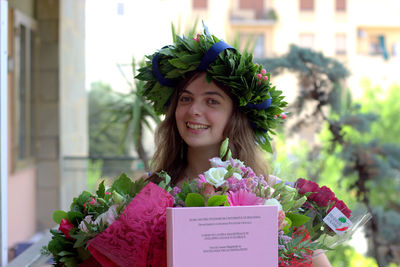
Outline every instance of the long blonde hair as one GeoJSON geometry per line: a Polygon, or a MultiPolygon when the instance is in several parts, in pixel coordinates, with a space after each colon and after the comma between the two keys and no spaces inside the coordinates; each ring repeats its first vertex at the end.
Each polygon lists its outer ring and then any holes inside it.
{"type": "MultiPolygon", "coordinates": [[[[176,123],[175,112],[177,105],[180,92],[186,88],[189,84],[202,73],[196,72],[178,85],[171,99],[170,105],[164,121],[160,123],[155,132],[155,141],[156,149],[151,164],[151,169],[155,172],[148,178],[156,183],[159,179],[156,173],[162,170],[166,171],[171,177],[171,183],[176,184],[179,180],[183,178],[185,169],[187,166],[187,146],[179,134],[176,123]]],[[[262,174],[268,179],[268,165],[262,158],[261,151],[255,140],[255,136],[248,119],[244,112],[240,108],[236,100],[232,95],[229,88],[227,88],[222,84],[217,83],[215,84],[230,96],[233,101],[233,111],[231,119],[228,122],[224,131],[224,137],[229,137],[229,147],[232,152],[232,157],[243,161],[245,165],[250,167],[254,170],[256,174],[262,174]]]]}

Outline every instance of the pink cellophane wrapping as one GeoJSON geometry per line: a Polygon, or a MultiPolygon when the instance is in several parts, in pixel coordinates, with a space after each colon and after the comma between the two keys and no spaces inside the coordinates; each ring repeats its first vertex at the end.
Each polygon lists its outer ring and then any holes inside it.
{"type": "Polygon", "coordinates": [[[150,266],[155,267],[166,267],[166,208],[173,206],[174,200],[172,196],[160,187],[152,183],[148,183],[134,198],[127,206],[121,216],[102,233],[91,240],[88,248],[90,252],[102,266],[109,267],[119,266],[142,267],[150,266]]]}

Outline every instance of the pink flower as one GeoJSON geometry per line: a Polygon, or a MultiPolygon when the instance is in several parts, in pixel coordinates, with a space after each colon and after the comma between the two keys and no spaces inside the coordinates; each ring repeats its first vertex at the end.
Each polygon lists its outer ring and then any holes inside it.
{"type": "Polygon", "coordinates": [[[266,70],[264,69],[262,69],[261,72],[262,75],[265,75],[266,74],[266,70]]]}
{"type": "Polygon", "coordinates": [[[278,229],[281,230],[288,224],[286,220],[285,219],[285,214],[283,210],[280,210],[278,213],[278,229]]]}
{"type": "Polygon", "coordinates": [[[106,195],[111,195],[111,193],[109,192],[105,192],[106,195]]]}
{"type": "Polygon", "coordinates": [[[227,196],[228,202],[231,206],[245,206],[260,205],[263,203],[263,199],[262,199],[258,197],[253,193],[246,190],[241,189],[235,192],[231,191],[229,191],[227,196]]]}
{"type": "Polygon", "coordinates": [[[202,174],[200,174],[196,180],[197,184],[197,187],[200,188],[201,188],[204,183],[207,183],[205,176],[202,174]]]}
{"type": "Polygon", "coordinates": [[[74,227],[74,225],[67,220],[69,219],[62,219],[60,223],[59,230],[64,234],[67,239],[72,239],[72,238],[69,233],[74,227]]]}
{"type": "Polygon", "coordinates": [[[262,73],[261,75],[260,73],[256,75],[257,79],[260,80],[262,79],[262,73]]]}
{"type": "Polygon", "coordinates": [[[199,43],[200,41],[199,36],[201,35],[197,34],[197,36],[192,39],[199,43]]]}
{"type": "Polygon", "coordinates": [[[204,185],[203,192],[204,194],[209,195],[214,195],[215,193],[215,187],[213,185],[206,183],[204,185]]]}
{"type": "Polygon", "coordinates": [[[268,76],[264,76],[263,79],[264,81],[268,81],[268,76]]]}
{"type": "Polygon", "coordinates": [[[92,197],[91,196],[91,201],[89,203],[90,205],[94,205],[96,202],[96,200],[92,197]]]}

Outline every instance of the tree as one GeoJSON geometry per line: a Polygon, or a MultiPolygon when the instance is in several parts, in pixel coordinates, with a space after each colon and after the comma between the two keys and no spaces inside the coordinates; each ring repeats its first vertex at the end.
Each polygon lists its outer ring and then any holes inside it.
{"type": "Polygon", "coordinates": [[[372,219],[368,226],[368,230],[371,251],[379,266],[385,266],[389,261],[399,262],[392,247],[400,248],[399,239],[389,235],[385,230],[390,228],[392,232],[400,232],[400,222],[398,218],[400,210],[399,201],[397,196],[400,183],[400,143],[388,143],[392,140],[399,140],[400,131],[394,133],[399,127],[392,128],[390,122],[384,122],[386,118],[379,116],[380,111],[385,110],[385,116],[395,119],[396,113],[396,103],[395,98],[390,97],[384,100],[391,103],[380,103],[375,95],[367,101],[374,102],[364,107],[351,100],[349,93],[343,92],[341,85],[349,73],[344,66],[335,60],[324,57],[321,53],[317,53],[312,50],[291,46],[289,53],[280,58],[260,60],[261,64],[267,65],[274,74],[286,69],[297,73],[301,89],[299,96],[290,109],[297,116],[293,116],[294,123],[291,132],[314,123],[324,126],[319,128],[323,141],[310,150],[307,157],[315,171],[314,175],[323,174],[329,159],[336,156],[342,164],[342,177],[347,188],[358,200],[362,202],[372,215],[372,219]],[[312,110],[304,116],[306,110],[312,110]],[[320,168],[315,168],[315,161],[320,168]],[[386,132],[394,132],[392,136],[386,132]],[[386,129],[384,132],[377,129],[386,129]]]}
{"type": "Polygon", "coordinates": [[[122,70],[122,65],[117,65],[120,71],[130,88],[130,90],[127,94],[121,93],[116,93],[120,96],[110,103],[109,111],[111,115],[110,119],[107,125],[104,129],[105,130],[116,125],[123,125],[122,136],[119,140],[121,150],[127,142],[131,141],[139,157],[142,161],[147,171],[149,170],[149,158],[143,146],[143,137],[144,129],[146,128],[152,131],[154,126],[151,123],[159,124],[160,119],[156,114],[151,104],[147,101],[138,92],[144,87],[144,82],[133,78],[136,76],[136,63],[133,57],[131,64],[131,74],[129,79],[122,70]]]}
{"type": "Polygon", "coordinates": [[[107,112],[112,103],[119,101],[120,96],[113,91],[110,86],[99,81],[91,84],[91,89],[88,94],[89,122],[89,156],[92,157],[105,156],[128,155],[128,150],[127,146],[122,146],[122,150],[119,145],[121,137],[121,133],[123,130],[123,125],[119,124],[114,125],[105,130],[104,129],[110,119],[110,113],[107,112]]]}

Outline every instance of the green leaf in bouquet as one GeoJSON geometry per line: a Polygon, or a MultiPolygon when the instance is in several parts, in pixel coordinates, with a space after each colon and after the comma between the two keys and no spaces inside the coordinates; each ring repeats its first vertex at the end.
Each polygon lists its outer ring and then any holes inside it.
{"type": "Polygon", "coordinates": [[[97,189],[96,193],[99,198],[104,198],[105,196],[105,192],[104,179],[99,185],[98,190],[97,189]]]}
{"type": "Polygon", "coordinates": [[[81,212],[73,211],[69,211],[67,214],[67,218],[69,222],[70,222],[76,226],[79,225],[80,221],[84,218],[84,216],[81,212]]]}
{"type": "Polygon", "coordinates": [[[84,261],[85,260],[86,260],[91,257],[91,255],[89,251],[89,250],[84,247],[80,247],[76,249],[78,254],[78,257],[84,261]]]}
{"type": "Polygon", "coordinates": [[[76,239],[76,240],[73,246],[75,248],[77,248],[85,246],[86,242],[92,237],[86,233],[82,231],[80,231],[72,235],[71,236],[76,239]]]}
{"type": "Polygon", "coordinates": [[[232,158],[232,154],[230,148],[228,151],[225,159],[227,160],[231,158],[232,158]]]}
{"type": "Polygon", "coordinates": [[[90,201],[90,199],[92,196],[91,192],[83,191],[79,196],[74,198],[72,204],[71,202],[70,210],[73,211],[81,211],[81,209],[86,202],[90,201]]]}
{"type": "Polygon", "coordinates": [[[287,212],[292,209],[293,205],[294,206],[296,202],[295,200],[289,200],[291,201],[284,200],[286,201],[282,201],[281,206],[282,204],[282,208],[284,212],[287,212]]]}
{"type": "Polygon", "coordinates": [[[130,190],[130,195],[132,198],[136,196],[148,183],[148,181],[142,178],[139,179],[132,183],[131,192],[130,190]]]}
{"type": "Polygon", "coordinates": [[[62,256],[63,258],[63,256],[74,255],[74,253],[69,251],[65,251],[65,250],[60,252],[56,255],[62,256]]]}
{"type": "Polygon", "coordinates": [[[286,217],[285,218],[284,220],[288,223],[283,227],[282,231],[286,234],[288,234],[290,231],[292,224],[292,220],[291,222],[290,218],[286,217]]]}
{"type": "Polygon", "coordinates": [[[205,201],[203,196],[197,193],[190,193],[186,196],[185,203],[187,207],[204,207],[205,205],[205,201]]]}
{"type": "Polygon", "coordinates": [[[230,138],[226,138],[222,143],[220,149],[220,157],[222,161],[223,158],[226,154],[228,149],[229,139],[230,138]]]}
{"type": "Polygon", "coordinates": [[[168,192],[171,192],[172,190],[171,185],[170,187],[171,178],[168,174],[167,172],[163,171],[160,172],[156,174],[163,180],[157,185],[159,186],[168,192]]]}
{"type": "Polygon", "coordinates": [[[113,190],[118,192],[119,194],[124,195],[130,194],[133,184],[132,180],[124,173],[122,173],[113,183],[111,187],[112,189],[113,190]]]}
{"type": "Polygon", "coordinates": [[[227,202],[229,207],[229,204],[227,200],[227,195],[214,195],[208,199],[208,206],[222,206],[222,205],[226,206],[227,202]]]}
{"type": "Polygon", "coordinates": [[[61,210],[57,210],[53,212],[53,221],[57,223],[58,224],[60,224],[62,219],[66,219],[67,217],[67,212],[61,210]]]}
{"type": "Polygon", "coordinates": [[[64,263],[66,267],[73,267],[78,266],[77,259],[76,259],[73,257],[62,257],[60,260],[60,262],[64,263]]]}
{"type": "Polygon", "coordinates": [[[116,191],[113,191],[112,194],[112,198],[114,203],[116,204],[120,204],[124,202],[125,198],[120,194],[116,191]]]}
{"type": "Polygon", "coordinates": [[[287,217],[291,220],[293,228],[294,227],[299,226],[304,224],[308,222],[310,219],[309,217],[304,215],[293,213],[287,213],[286,216],[287,217]]]}
{"type": "Polygon", "coordinates": [[[171,178],[167,172],[163,171],[159,172],[157,174],[165,183],[165,185],[168,185],[170,183],[171,179],[171,178]]]}
{"type": "Polygon", "coordinates": [[[56,229],[50,229],[50,233],[55,236],[63,236],[63,233],[60,231],[56,229]]]}
{"type": "Polygon", "coordinates": [[[296,210],[300,208],[307,200],[307,197],[305,196],[300,197],[302,198],[297,199],[295,203],[291,209],[292,210],[296,210]]]}

